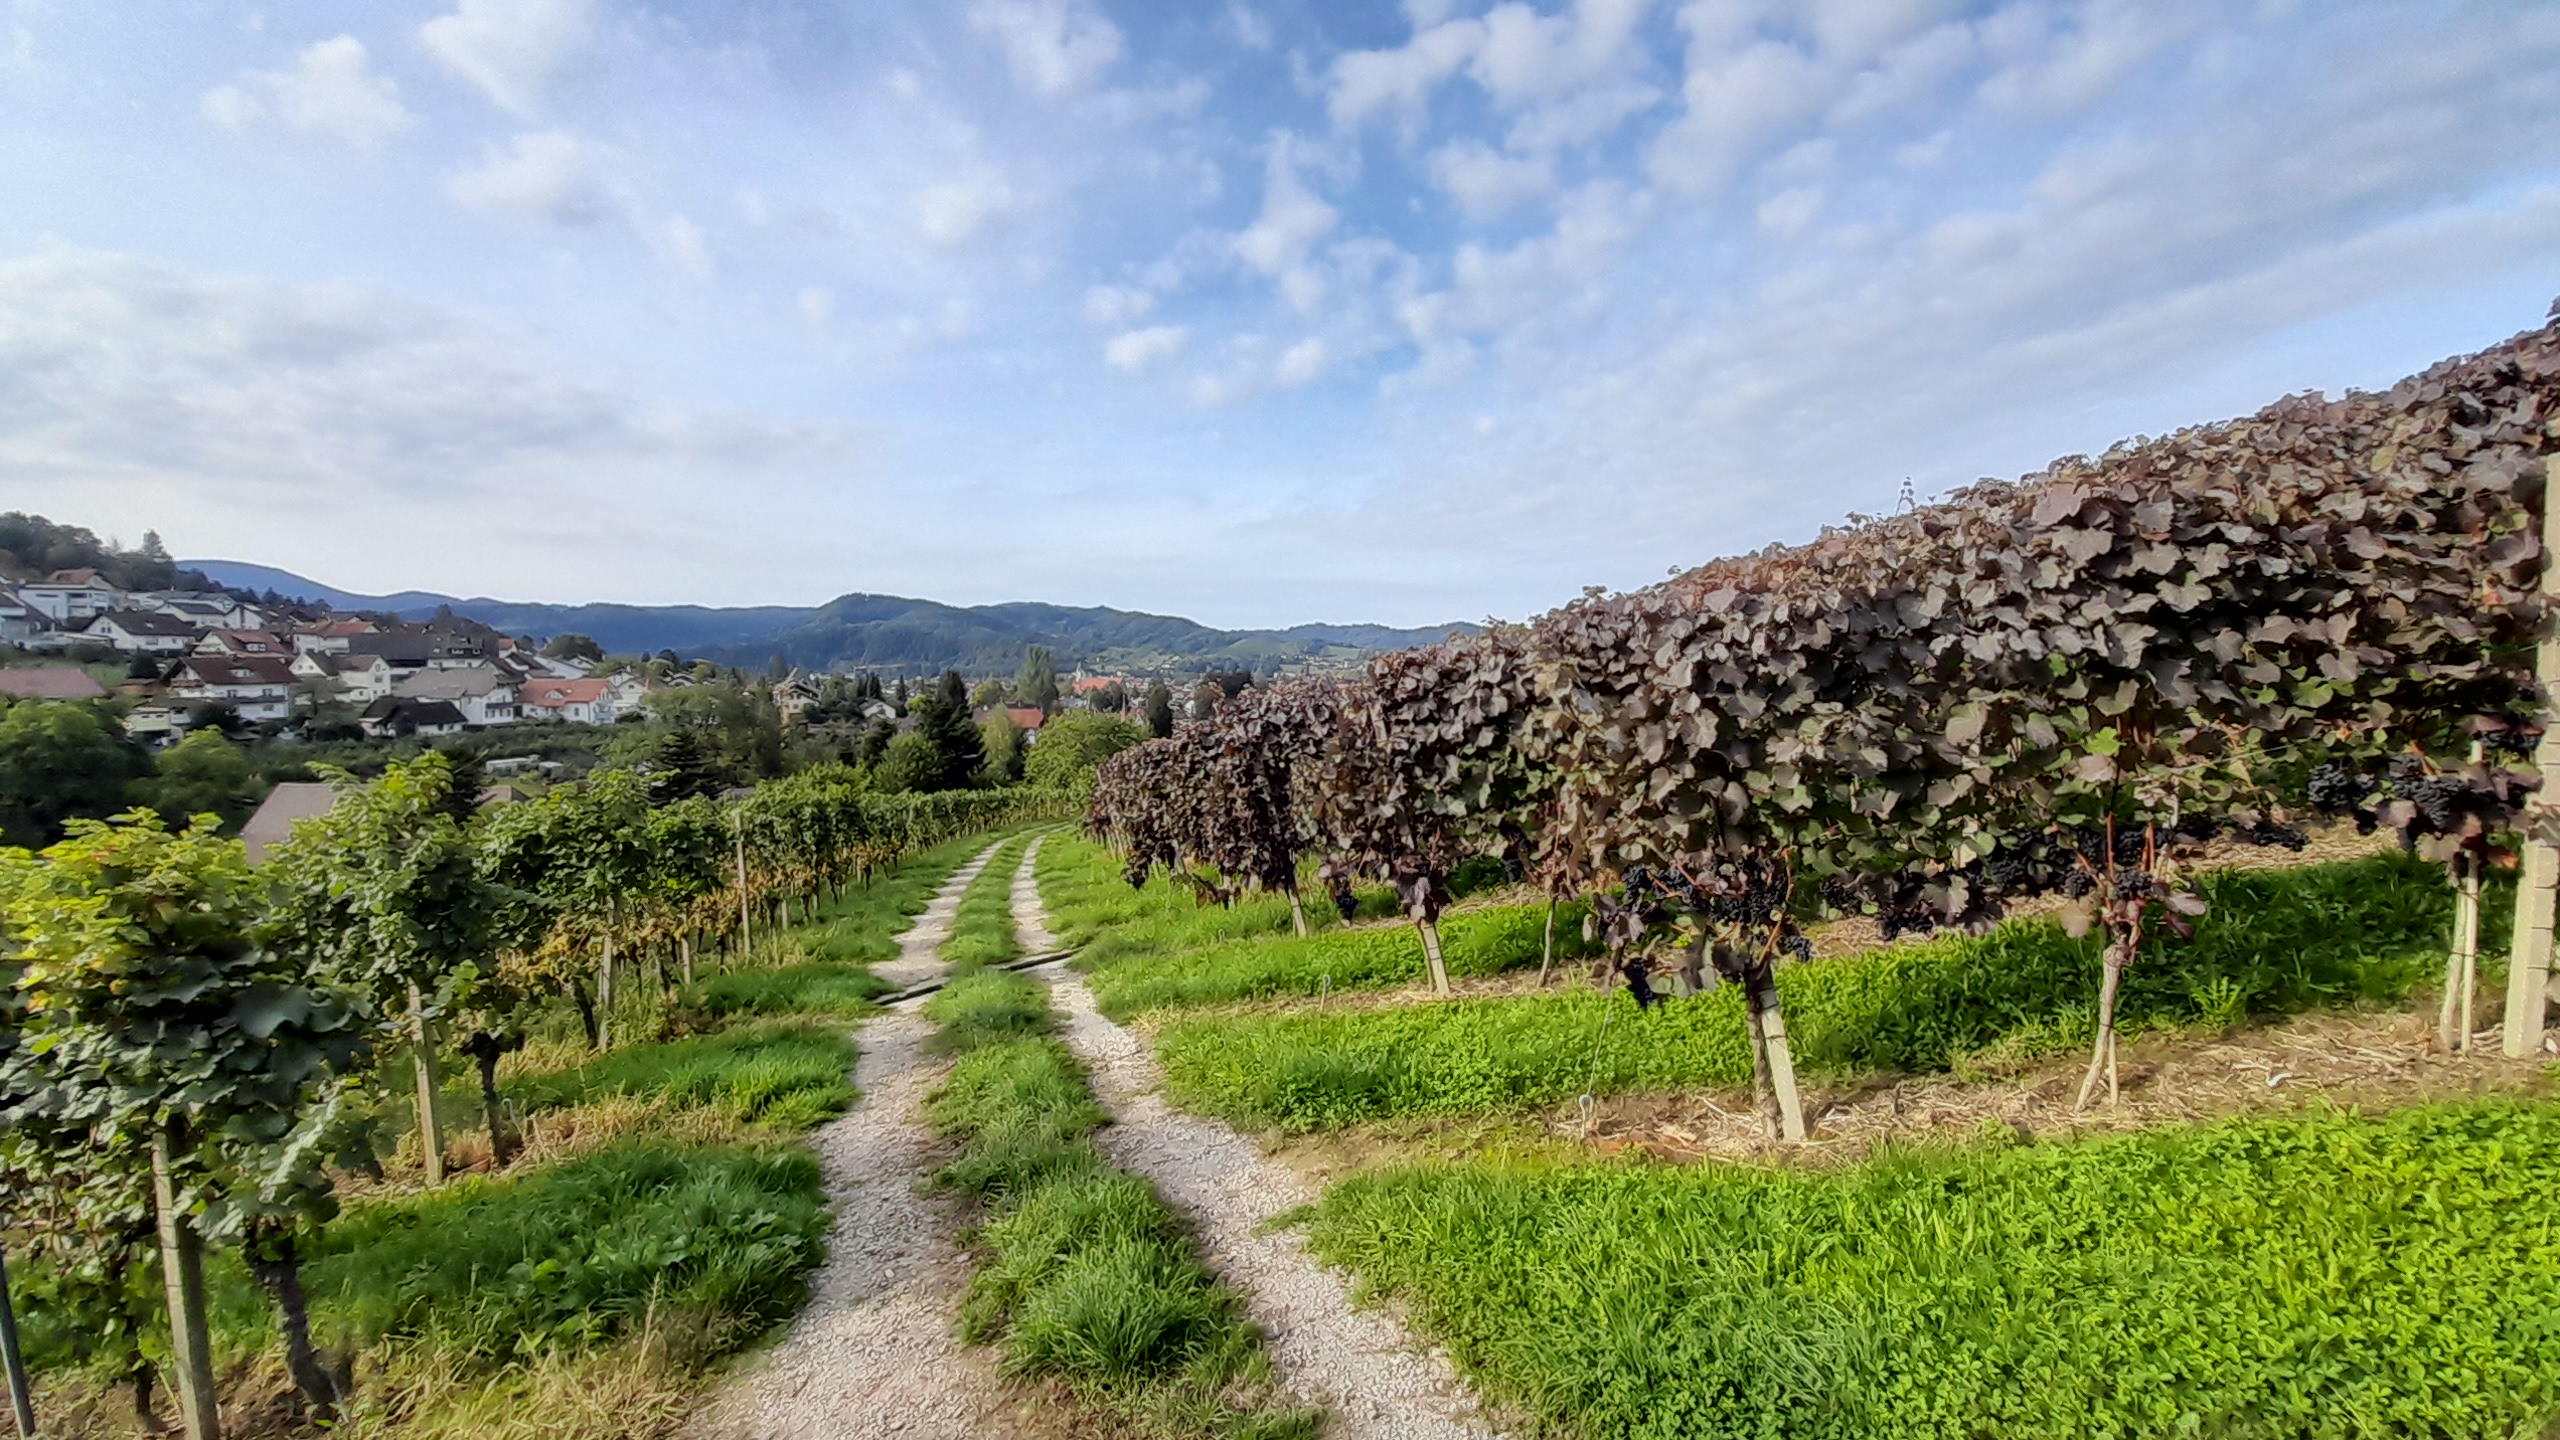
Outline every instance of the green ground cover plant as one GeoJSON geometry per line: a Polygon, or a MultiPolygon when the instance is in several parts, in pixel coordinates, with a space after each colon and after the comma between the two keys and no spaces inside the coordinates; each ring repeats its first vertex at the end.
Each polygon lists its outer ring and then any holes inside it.
{"type": "MultiPolygon", "coordinates": [[[[1311,1130],[1394,1116],[1456,1115],[1554,1103],[1580,1093],[1749,1084],[1752,1064],[1735,986],[1639,1012],[1624,994],[1590,992],[1379,1009],[1175,1019],[1155,1036],[1171,1092],[1181,1104],[1245,1124],[1311,1130]]],[[[2213,872],[2201,882],[2212,907],[2192,942],[2153,940],[2128,974],[2118,1013],[2130,1025],[2268,1017],[2357,1000],[2395,1001],[2440,973],[2451,902],[2441,867],[2397,854],[2294,870],[2213,872]]],[[[2094,1024],[2099,938],[2072,938],[2050,920],[2017,921],[1983,937],[1954,937],[1785,968],[1777,976],[1798,1053],[1814,1069],[1840,1073],[1943,1070],[1984,1049],[2020,1058],[2086,1042],[2094,1024]]],[[[2494,893],[2483,909],[2496,918],[2511,908],[2494,893]]],[[[2494,927],[2483,948],[2504,946],[2494,927]]]]}
{"type": "MultiPolygon", "coordinates": [[[[1077,952],[1076,969],[1092,971],[1129,957],[1168,955],[1234,941],[1289,934],[1291,923],[1286,897],[1256,891],[1231,907],[1199,904],[1189,890],[1157,874],[1142,888],[1131,888],[1122,874],[1122,862],[1105,845],[1061,833],[1045,843],[1035,866],[1050,929],[1077,952]]],[[[1342,923],[1332,901],[1314,881],[1312,863],[1301,872],[1309,923],[1319,931],[1342,923]]],[[[1395,912],[1392,891],[1372,886],[1358,889],[1360,918],[1378,918],[1395,912]]]]}
{"type": "Polygon", "coordinates": [[[958,979],[925,1006],[959,1059],[928,1109],[933,1125],[962,1144],[939,1181],[978,1199],[988,1217],[975,1238],[982,1263],[963,1306],[963,1331],[969,1341],[999,1345],[1008,1372],[1058,1380],[1157,1433],[1263,1440],[1313,1440],[1317,1416],[1279,1403],[1271,1391],[1271,1371],[1237,1299],[1199,1265],[1187,1233],[1145,1180],[1115,1170],[1089,1136],[1108,1116],[1095,1104],[1080,1066],[1055,1038],[1045,988],[1017,974],[982,972],[958,979]]]}
{"type": "Polygon", "coordinates": [[[807,1021],[760,1021],[685,1039],[619,1048],[571,1069],[519,1076],[509,1083],[514,1099],[529,1112],[571,1106],[616,1096],[664,1100],[675,1105],[712,1106],[738,1119],[761,1122],[797,1132],[842,1112],[856,1097],[849,1077],[859,1051],[840,1027],[807,1021]]]}
{"type": "Polygon", "coordinates": [[[871,1008],[870,1002],[893,989],[865,964],[814,961],[765,969],[742,969],[704,978],[681,993],[674,1011],[679,1023],[690,1029],[712,1028],[733,1017],[796,1014],[858,1020],[871,1008]]]}
{"type": "Polygon", "coordinates": [[[1312,1216],[1314,1250],[1357,1271],[1366,1289],[1394,1294],[1494,1392],[1575,1436],[1856,1440],[1872,1437],[2277,1437],[2528,1436],[2560,1409],[2560,1106],[2504,1101],[2436,1105],[2373,1119],[2333,1111],[2070,1143],[1891,1154],[1839,1171],[1603,1164],[1471,1163],[1370,1172],[1333,1188],[1312,1216]]]}
{"type": "Polygon", "coordinates": [[[954,916],[952,931],[940,946],[939,955],[959,973],[1019,958],[1021,953],[1012,910],[1012,885],[1030,837],[1019,834],[1003,844],[963,894],[954,916]]]}
{"type": "MultiPolygon", "coordinates": [[[[1425,977],[1423,948],[1413,927],[1395,924],[1329,929],[1302,939],[1285,933],[1221,943],[1158,958],[1133,958],[1096,970],[1090,982],[1101,1010],[1118,1020],[1142,1011],[1418,983],[1425,977]]],[[[1543,903],[1451,912],[1441,925],[1446,966],[1452,976],[1482,976],[1541,963],[1548,910],[1543,903]]],[[[1579,902],[1556,907],[1555,947],[1559,959],[1588,955],[1581,928],[1589,906],[1579,902]]]]}

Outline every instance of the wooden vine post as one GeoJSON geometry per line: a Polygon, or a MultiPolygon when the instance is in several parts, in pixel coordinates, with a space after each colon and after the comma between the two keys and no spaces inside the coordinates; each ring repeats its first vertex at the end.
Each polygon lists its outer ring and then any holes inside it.
{"type": "Polygon", "coordinates": [[[445,1178],[444,1136],[439,1101],[440,1086],[435,1057],[434,1032],[421,989],[414,982],[408,987],[418,1130],[427,1185],[440,1186],[445,1178]]]}
{"type": "MultiPolygon", "coordinates": [[[[2528,803],[2503,1036],[2503,1053],[2510,1058],[2528,1058],[2541,1052],[2554,941],[2555,898],[2560,896],[2560,845],[2532,833],[2560,818],[2560,725],[2552,724],[2552,708],[2546,698],[2544,728],[2535,756],[2542,785],[2528,803]]],[[[2560,691],[2560,602],[2560,503],[2554,503],[2554,491],[2560,488],[2560,455],[2545,460],[2540,594],[2544,605],[2537,648],[2537,677],[2545,697],[2560,691]]]]}
{"type": "Polygon", "coordinates": [[[182,1424],[188,1440],[218,1440],[221,1434],[210,1340],[202,1242],[191,1216],[183,1209],[175,1170],[178,1152],[184,1149],[183,1120],[171,1119],[154,1131],[151,1148],[154,1205],[168,1311],[173,1321],[170,1344],[182,1424]]]}
{"type": "Polygon", "coordinates": [[[733,811],[736,877],[739,899],[739,952],[742,963],[750,960],[752,936],[747,868],[743,834],[743,809],[733,811]]]}
{"type": "MultiPolygon", "coordinates": [[[[2454,858],[2455,905],[2453,936],[2439,1018],[2439,1047],[2445,1054],[2468,1053],[2475,1021],[2481,875],[2480,852],[2466,845],[2454,858]]],[[[2476,740],[2471,747],[2470,762],[2476,767],[2484,760],[2484,746],[2476,740]]]]}

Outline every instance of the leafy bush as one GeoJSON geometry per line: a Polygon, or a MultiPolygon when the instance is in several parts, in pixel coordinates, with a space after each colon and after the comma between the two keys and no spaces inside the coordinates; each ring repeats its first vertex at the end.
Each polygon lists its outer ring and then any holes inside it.
{"type": "Polygon", "coordinates": [[[766,1023],[665,1043],[623,1047],[570,1070],[525,1075],[508,1082],[509,1094],[528,1111],[566,1107],[609,1096],[657,1097],[679,1105],[716,1107],[733,1116],[794,1130],[808,1128],[844,1110],[856,1098],[850,1075],[858,1052],[851,1039],[835,1029],[809,1024],[766,1023]]]}
{"type": "MultiPolygon", "coordinates": [[[[1325,931],[1302,939],[1285,935],[1218,944],[1157,959],[1132,960],[1097,971],[1090,983],[1101,1009],[1116,1019],[1154,1008],[1196,1006],[1279,996],[1314,996],[1328,982],[1334,991],[1418,983],[1425,974],[1421,940],[1412,926],[1399,924],[1325,931]]],[[[1441,923],[1445,960],[1452,976],[1487,975],[1541,962],[1547,909],[1540,904],[1451,913],[1441,923]]],[[[1582,939],[1582,920],[1589,906],[1579,902],[1556,907],[1556,948],[1560,958],[1590,954],[1582,939]]]]}
{"type": "MultiPolygon", "coordinates": [[[[1156,1036],[1171,1093],[1182,1103],[1245,1123],[1315,1129],[1393,1115],[1449,1115],[1552,1103],[1580,1093],[1748,1083],[1752,1073],[1738,990],[1728,987],[1639,1014],[1624,997],[1586,992],[1390,1009],[1173,1021],[1156,1036]]],[[[2212,907],[2192,943],[2153,940],[2127,976],[2118,1014],[2131,1025],[2228,1015],[2237,1009],[2266,1016],[2363,998],[2395,999],[2440,970],[2452,903],[2440,867],[2395,854],[2284,871],[2218,872],[2204,881],[2212,907]]],[[[2072,939],[2050,921],[2023,921],[1978,938],[1954,937],[1782,969],[1778,977],[1790,1034],[1804,1063],[1833,1071],[1945,1069],[1967,1054],[2001,1043],[2026,1050],[2075,1044],[2087,1038],[2099,982],[2096,938],[2072,939]]],[[[2493,896],[2483,908],[2493,918],[2512,910],[2493,896]]]]}
{"type": "Polygon", "coordinates": [[[2175,1129],[2069,1145],[1887,1156],[1841,1172],[1635,1166],[1436,1166],[1360,1175],[1329,1193],[1313,1220],[1314,1249],[1413,1304],[1422,1322],[1500,1393],[1570,1432],[1595,1437],[2037,1437],[2070,1435],[2276,1437],[2511,1436],[2560,1410],[2560,1107],[2504,1102],[2420,1108],[2377,1121],[2336,1113],[2175,1129]]]}
{"type": "Polygon", "coordinates": [[[805,1275],[823,1258],[827,1220],[819,1164],[804,1150],[693,1149],[632,1142],[509,1179],[466,1179],[424,1196],[354,1205],[328,1232],[328,1248],[306,1272],[324,1332],[339,1326],[367,1339],[410,1335],[492,1361],[527,1357],[556,1346],[586,1347],[634,1328],[652,1306],[711,1325],[716,1343],[731,1348],[791,1314],[806,1296],[805,1275]]]}

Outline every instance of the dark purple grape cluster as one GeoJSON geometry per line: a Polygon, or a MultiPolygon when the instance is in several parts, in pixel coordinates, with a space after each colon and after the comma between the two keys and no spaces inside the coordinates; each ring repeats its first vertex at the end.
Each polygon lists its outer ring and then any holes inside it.
{"type": "Polygon", "coordinates": [[[2308,846],[2309,836],[2305,830],[2264,820],[2233,828],[2232,835],[2239,844],[2267,848],[2279,848],[2299,853],[2308,846]]]}
{"type": "Polygon", "coordinates": [[[1347,877],[1337,877],[1331,882],[1330,897],[1342,919],[1347,923],[1357,917],[1358,900],[1351,883],[1347,877]]]}
{"type": "Polygon", "coordinates": [[[2366,800],[2376,792],[2375,782],[2343,764],[2331,762],[2318,767],[2309,774],[2306,787],[2307,799],[2318,813],[2331,816],[2364,813],[2366,800]]]}
{"type": "Polygon", "coordinates": [[[1781,949],[1799,962],[1811,960],[1813,951],[1812,943],[1809,938],[1801,934],[1790,934],[1781,943],[1781,949]]]}

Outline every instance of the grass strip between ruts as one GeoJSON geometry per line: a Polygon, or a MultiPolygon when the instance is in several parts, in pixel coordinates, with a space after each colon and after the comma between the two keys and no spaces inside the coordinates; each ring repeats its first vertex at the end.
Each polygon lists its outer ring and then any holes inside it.
{"type": "Polygon", "coordinates": [[[1088,1399],[1161,1432],[1253,1440],[1313,1440],[1320,1417],[1280,1400],[1254,1330],[1242,1317],[1240,1301],[1199,1264],[1189,1235],[1144,1179],[1115,1170],[1089,1136],[1108,1117],[1094,1102],[1081,1067],[1056,1038],[1044,987],[1016,974],[983,971],[958,977],[925,1006],[925,1014],[942,1026],[937,1041],[958,1054],[948,1080],[929,1102],[930,1121],[962,1146],[938,1180],[981,1201],[986,1219],[974,1238],[981,1263],[963,1307],[964,1338],[999,1345],[1008,1372],[1066,1382],[1088,1399]]]}

